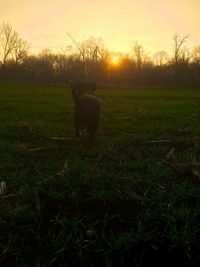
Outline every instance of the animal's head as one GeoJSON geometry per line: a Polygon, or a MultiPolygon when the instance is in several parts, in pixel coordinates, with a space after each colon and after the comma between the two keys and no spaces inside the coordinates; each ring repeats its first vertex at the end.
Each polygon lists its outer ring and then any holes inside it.
{"type": "Polygon", "coordinates": [[[77,94],[81,96],[82,95],[88,94],[90,95],[94,95],[96,90],[96,84],[94,83],[78,82],[72,82],[74,83],[70,83],[70,85],[71,89],[77,93],[77,94]]]}

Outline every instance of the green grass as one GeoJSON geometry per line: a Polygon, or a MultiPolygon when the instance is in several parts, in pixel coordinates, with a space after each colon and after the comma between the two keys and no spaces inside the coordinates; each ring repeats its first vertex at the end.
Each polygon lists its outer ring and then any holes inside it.
{"type": "MultiPolygon", "coordinates": [[[[101,89],[97,91],[102,106],[100,124],[94,145],[89,145],[83,140],[75,139],[73,117],[73,104],[69,90],[64,87],[28,84],[0,83],[0,181],[6,181],[6,189],[0,196],[0,266],[32,266],[36,267],[59,266],[149,266],[151,261],[155,265],[191,263],[196,264],[200,262],[200,208],[199,204],[200,196],[199,178],[188,172],[181,176],[162,163],[172,147],[171,145],[151,145],[144,143],[149,140],[170,139],[175,143],[188,144],[200,135],[200,90],[189,89],[101,89]],[[187,122],[190,131],[185,133],[177,131],[187,122]],[[52,140],[56,136],[66,137],[66,140],[52,140]],[[44,147],[47,149],[35,151],[27,150],[44,147]]],[[[176,146],[175,153],[178,161],[184,163],[194,160],[199,163],[199,147],[176,146]]]]}

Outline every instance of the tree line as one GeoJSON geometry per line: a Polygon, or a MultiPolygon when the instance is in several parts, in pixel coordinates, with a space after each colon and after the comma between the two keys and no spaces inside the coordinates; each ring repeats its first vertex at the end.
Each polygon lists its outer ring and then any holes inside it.
{"type": "Polygon", "coordinates": [[[59,53],[55,53],[48,49],[44,49],[37,55],[29,54],[29,45],[27,41],[22,39],[9,23],[3,22],[0,27],[0,80],[31,81],[65,83],[70,80],[95,82],[106,85],[139,86],[200,86],[200,45],[195,47],[190,51],[187,46],[188,36],[182,36],[176,33],[173,37],[173,53],[170,57],[166,51],[157,51],[153,56],[149,56],[142,43],[135,41],[130,53],[126,55],[120,55],[120,60],[119,64],[115,66],[111,64],[112,56],[105,47],[102,40],[91,37],[83,41],[76,42],[71,35],[67,35],[71,39],[72,45],[65,52],[59,53]]]}

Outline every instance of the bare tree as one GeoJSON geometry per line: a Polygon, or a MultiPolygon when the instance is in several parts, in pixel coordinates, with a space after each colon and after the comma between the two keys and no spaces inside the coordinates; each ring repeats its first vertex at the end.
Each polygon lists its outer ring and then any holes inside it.
{"type": "Polygon", "coordinates": [[[104,46],[102,39],[97,39],[93,37],[89,37],[89,38],[83,41],[79,42],[75,41],[75,40],[68,32],[68,35],[71,40],[77,49],[78,50],[79,58],[83,61],[87,61],[87,60],[95,62],[96,61],[101,60],[106,58],[108,53],[104,46]]]}
{"type": "Polygon", "coordinates": [[[176,66],[181,63],[188,63],[190,59],[190,55],[188,50],[186,46],[185,45],[187,41],[188,37],[187,35],[182,37],[178,34],[175,34],[173,37],[174,45],[174,49],[173,54],[174,52],[173,59],[175,66],[176,66]]]}
{"type": "Polygon", "coordinates": [[[16,64],[19,64],[28,52],[28,43],[20,38],[18,33],[14,30],[10,24],[8,23],[3,22],[1,26],[0,27],[0,65],[5,66],[7,61],[11,58],[14,59],[16,64]]]}
{"type": "Polygon", "coordinates": [[[3,23],[1,26],[0,35],[0,54],[1,58],[0,59],[0,63],[1,65],[5,65],[8,58],[14,50],[14,49],[16,45],[16,41],[18,37],[18,35],[16,31],[14,31],[11,25],[7,23],[3,23]]]}
{"type": "Polygon", "coordinates": [[[192,54],[192,58],[194,63],[200,64],[200,45],[195,47],[194,48],[192,54]]]}
{"type": "Polygon", "coordinates": [[[133,51],[133,55],[134,59],[136,62],[136,64],[139,70],[141,68],[142,64],[145,54],[144,48],[142,44],[143,43],[140,43],[137,41],[134,42],[133,51]]]}
{"type": "Polygon", "coordinates": [[[79,72],[79,79],[84,80],[88,80],[94,81],[98,79],[98,74],[97,74],[99,67],[100,63],[106,59],[108,55],[108,53],[104,46],[102,39],[97,39],[93,37],[90,37],[84,41],[78,42],[69,34],[68,35],[69,37],[75,46],[76,50],[74,54],[73,53],[74,63],[79,70],[77,73],[77,76],[79,72]],[[79,69],[78,67],[79,64],[79,69]]]}
{"type": "Polygon", "coordinates": [[[18,36],[18,40],[17,38],[16,43],[14,48],[11,54],[12,54],[13,57],[16,65],[17,65],[23,62],[23,60],[27,57],[29,48],[29,46],[27,42],[27,41],[24,40],[18,36]]]}
{"type": "Polygon", "coordinates": [[[159,66],[161,66],[167,63],[168,59],[168,55],[166,51],[162,50],[160,51],[159,51],[155,53],[154,53],[153,57],[156,65],[159,66]]]}
{"type": "Polygon", "coordinates": [[[190,80],[189,76],[189,72],[188,67],[190,62],[191,56],[191,55],[186,45],[186,44],[188,37],[189,36],[180,36],[179,34],[175,34],[173,37],[173,43],[174,41],[173,48],[174,48],[173,53],[172,65],[174,68],[174,78],[175,78],[174,82],[177,84],[182,85],[186,85],[189,81],[190,80]]]}

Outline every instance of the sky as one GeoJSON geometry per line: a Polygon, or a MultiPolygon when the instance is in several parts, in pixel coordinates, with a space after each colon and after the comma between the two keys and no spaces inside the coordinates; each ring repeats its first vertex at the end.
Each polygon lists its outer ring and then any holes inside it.
{"type": "Polygon", "coordinates": [[[61,52],[65,50],[72,42],[68,36],[69,32],[77,42],[85,40],[90,36],[103,39],[106,48],[113,52],[119,52],[126,53],[130,52],[135,40],[141,42],[147,52],[152,53],[162,50],[172,51],[173,43],[172,39],[174,34],[178,33],[182,36],[189,35],[188,42],[189,48],[200,44],[200,31],[199,27],[200,23],[200,0],[0,0],[0,23],[5,22],[10,23],[23,39],[29,42],[31,51],[36,52],[46,48],[61,52]]]}

